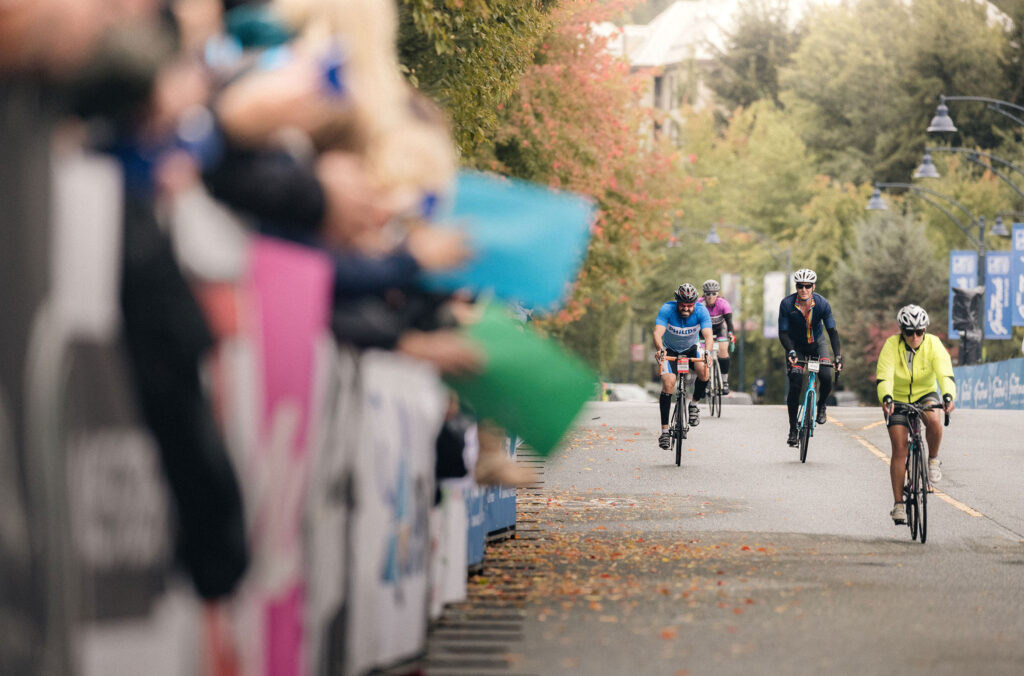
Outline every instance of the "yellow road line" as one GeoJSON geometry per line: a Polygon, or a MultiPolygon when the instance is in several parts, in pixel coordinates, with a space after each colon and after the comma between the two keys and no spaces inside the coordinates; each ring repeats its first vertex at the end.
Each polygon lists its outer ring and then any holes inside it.
{"type": "MultiPolygon", "coordinates": [[[[933,494],[955,508],[973,517],[984,517],[984,515],[976,510],[944,493],[943,491],[933,487],[933,494]]],[[[852,434],[853,438],[888,465],[890,464],[890,457],[870,442],[856,434],[852,434]]]]}
{"type": "Polygon", "coordinates": [[[871,429],[880,425],[884,424],[885,420],[881,420],[877,421],[860,428],[862,431],[871,429]]]}

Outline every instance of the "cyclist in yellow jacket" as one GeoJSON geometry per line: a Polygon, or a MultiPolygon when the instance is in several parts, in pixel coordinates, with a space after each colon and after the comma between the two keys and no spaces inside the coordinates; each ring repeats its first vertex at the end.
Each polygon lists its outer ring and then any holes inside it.
{"type": "MultiPolygon", "coordinates": [[[[939,403],[941,390],[941,401],[946,414],[953,411],[956,391],[950,355],[938,337],[925,331],[930,321],[927,312],[918,305],[907,305],[899,310],[896,317],[901,333],[888,337],[879,354],[876,368],[878,397],[884,412],[888,417],[888,429],[892,450],[890,474],[895,505],[890,514],[896,524],[906,523],[906,513],[902,494],[908,449],[907,420],[905,415],[893,412],[893,402],[939,403]]],[[[929,452],[929,478],[932,483],[941,480],[941,463],[937,458],[942,437],[943,425],[938,410],[930,410],[923,415],[929,452]]]]}

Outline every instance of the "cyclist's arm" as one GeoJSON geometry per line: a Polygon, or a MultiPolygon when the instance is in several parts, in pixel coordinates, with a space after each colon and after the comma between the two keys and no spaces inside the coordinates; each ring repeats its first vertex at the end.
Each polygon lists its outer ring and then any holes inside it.
{"type": "Polygon", "coordinates": [[[956,393],[956,389],[951,358],[948,352],[937,337],[933,337],[934,350],[932,367],[939,385],[941,393],[955,399],[956,393]]]}
{"type": "Polygon", "coordinates": [[[892,397],[894,389],[894,379],[896,360],[898,357],[897,350],[894,342],[890,339],[885,342],[879,354],[876,369],[876,386],[879,403],[882,403],[886,397],[892,397]]]}
{"type": "Polygon", "coordinates": [[[713,350],[714,346],[714,331],[710,328],[701,328],[701,334],[704,339],[706,351],[710,354],[713,350]]]}
{"type": "Polygon", "coordinates": [[[709,311],[705,307],[701,306],[698,312],[698,316],[701,336],[704,338],[706,348],[709,353],[714,349],[714,331],[712,327],[712,323],[709,311]]]}
{"type": "Polygon", "coordinates": [[[828,333],[831,346],[834,356],[838,358],[841,354],[840,345],[840,340],[838,332],[834,325],[831,327],[827,327],[826,329],[828,333]]]}
{"type": "Polygon", "coordinates": [[[734,329],[732,319],[732,312],[728,312],[723,315],[725,323],[726,323],[727,331],[730,334],[734,332],[734,329]]]}
{"type": "Polygon", "coordinates": [[[666,326],[662,324],[663,325],[656,325],[652,333],[654,345],[657,351],[662,352],[664,351],[663,337],[666,331],[666,326]]]}
{"type": "Polygon", "coordinates": [[[777,323],[778,325],[778,335],[779,339],[782,344],[787,355],[794,350],[793,342],[789,335],[789,326],[788,317],[784,308],[785,300],[780,304],[777,323]]]}

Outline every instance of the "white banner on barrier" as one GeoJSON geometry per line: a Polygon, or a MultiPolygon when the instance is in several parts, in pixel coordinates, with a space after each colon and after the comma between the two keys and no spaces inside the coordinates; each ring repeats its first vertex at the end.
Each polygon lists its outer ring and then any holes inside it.
{"type": "Polygon", "coordinates": [[[786,294],[787,281],[785,272],[767,272],[764,276],[763,301],[763,338],[778,339],[778,324],[779,306],[786,294]]]}
{"type": "Polygon", "coordinates": [[[352,460],[354,513],[351,520],[353,551],[348,602],[345,673],[357,674],[413,657],[424,649],[428,608],[429,513],[433,502],[435,445],[448,400],[435,371],[423,363],[392,353],[370,350],[362,357],[363,415],[358,434],[361,441],[352,460]]]}

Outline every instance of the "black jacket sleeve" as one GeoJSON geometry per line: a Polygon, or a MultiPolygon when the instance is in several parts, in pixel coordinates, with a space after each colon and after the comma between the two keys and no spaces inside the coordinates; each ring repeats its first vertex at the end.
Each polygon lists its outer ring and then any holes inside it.
{"type": "Polygon", "coordinates": [[[792,340],[787,332],[779,332],[779,339],[783,346],[785,351],[787,354],[794,349],[792,340]]]}
{"type": "Polygon", "coordinates": [[[828,333],[833,354],[837,357],[841,354],[839,333],[835,327],[826,329],[828,333]]]}
{"type": "Polygon", "coordinates": [[[233,209],[260,222],[297,235],[310,235],[320,232],[326,213],[326,204],[323,190],[313,170],[286,152],[277,150],[249,149],[228,142],[220,159],[204,171],[203,180],[211,195],[233,209]]]}

